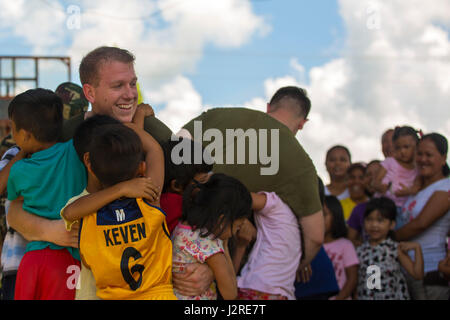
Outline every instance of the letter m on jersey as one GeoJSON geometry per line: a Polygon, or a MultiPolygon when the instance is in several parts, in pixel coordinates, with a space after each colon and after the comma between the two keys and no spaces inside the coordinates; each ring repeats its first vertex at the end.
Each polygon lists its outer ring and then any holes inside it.
{"type": "Polygon", "coordinates": [[[125,213],[123,209],[117,209],[115,210],[117,221],[120,222],[125,220],[125,213]]]}

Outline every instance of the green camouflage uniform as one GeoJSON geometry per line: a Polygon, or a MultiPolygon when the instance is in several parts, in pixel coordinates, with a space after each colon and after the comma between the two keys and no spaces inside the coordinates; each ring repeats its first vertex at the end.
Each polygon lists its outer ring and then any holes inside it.
{"type": "Polygon", "coordinates": [[[83,92],[82,87],[74,83],[66,82],[59,85],[55,91],[56,94],[62,99],[63,103],[63,116],[65,120],[69,120],[68,119],[85,112],[88,110],[89,102],[85,97],[83,92]]]}

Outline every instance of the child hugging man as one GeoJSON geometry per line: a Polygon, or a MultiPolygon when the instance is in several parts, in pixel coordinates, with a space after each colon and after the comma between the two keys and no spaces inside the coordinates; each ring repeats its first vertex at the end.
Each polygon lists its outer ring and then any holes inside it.
{"type": "Polygon", "coordinates": [[[165,164],[165,171],[164,184],[160,200],[162,208],[166,214],[166,219],[170,235],[177,225],[182,215],[182,203],[184,191],[189,184],[194,183],[204,183],[208,180],[213,167],[213,161],[210,155],[205,154],[203,147],[190,139],[182,139],[179,141],[168,140],[162,146],[164,152],[165,164]],[[195,162],[194,150],[197,146],[200,149],[203,155],[198,163],[195,162]],[[177,156],[180,159],[172,159],[177,156]],[[182,161],[177,160],[182,159],[182,161]]]}
{"type": "MultiPolygon", "coordinates": [[[[155,299],[159,300],[176,299],[172,285],[172,247],[165,220],[165,214],[159,207],[159,190],[155,185],[164,180],[164,170],[154,171],[145,169],[144,154],[153,153],[154,164],[153,168],[159,168],[164,159],[161,148],[151,136],[136,128],[132,129],[122,124],[105,124],[95,130],[91,142],[85,152],[81,155],[88,170],[88,186],[84,193],[70,200],[60,213],[67,222],[80,220],[80,253],[84,266],[91,269],[95,280],[98,297],[102,299],[155,299]],[[147,171],[153,179],[143,177],[147,171]]],[[[75,142],[82,133],[78,132],[75,137],[75,142]]]]}
{"type": "MultiPolygon", "coordinates": [[[[29,157],[16,162],[11,168],[7,186],[8,200],[12,201],[19,198],[23,198],[23,208],[29,212],[50,219],[60,219],[59,211],[72,196],[81,192],[87,183],[86,170],[77,155],[73,146],[72,139],[62,144],[58,142],[62,132],[63,118],[62,110],[63,106],[61,99],[52,91],[38,88],[29,90],[18,95],[12,100],[8,108],[8,114],[12,122],[12,135],[18,146],[29,157]]],[[[75,290],[67,285],[67,270],[69,266],[79,265],[79,254],[78,249],[58,246],[52,243],[40,241],[31,241],[27,246],[26,252],[22,259],[18,270],[15,295],[15,299],[54,299],[74,300],[75,290]]]]}

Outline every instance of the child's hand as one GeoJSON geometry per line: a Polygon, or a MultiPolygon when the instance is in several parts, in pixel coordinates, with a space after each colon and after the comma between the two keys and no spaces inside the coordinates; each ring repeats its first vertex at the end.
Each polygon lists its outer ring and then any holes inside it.
{"type": "Polygon", "coordinates": [[[238,245],[246,246],[256,239],[256,229],[251,222],[247,219],[246,218],[237,232],[236,235],[238,245]]]}
{"type": "Polygon", "coordinates": [[[398,245],[399,250],[400,250],[406,254],[407,254],[408,251],[415,250],[420,246],[418,243],[414,242],[400,242],[398,245]]]}
{"type": "Polygon", "coordinates": [[[404,184],[400,183],[400,189],[396,190],[394,194],[398,197],[402,197],[407,196],[414,194],[413,188],[405,186],[404,184]]]}
{"type": "Polygon", "coordinates": [[[145,198],[152,202],[156,201],[159,197],[160,193],[160,188],[154,185],[151,178],[140,177],[142,178],[137,178],[120,183],[122,197],[135,198],[145,198]]]}
{"type": "Polygon", "coordinates": [[[379,184],[377,188],[376,189],[379,193],[384,194],[391,188],[392,183],[390,181],[389,184],[379,184]]]}
{"type": "Polygon", "coordinates": [[[142,103],[137,106],[136,112],[134,116],[135,119],[137,115],[140,116],[145,117],[150,116],[154,116],[155,114],[153,108],[148,104],[142,103]]]}

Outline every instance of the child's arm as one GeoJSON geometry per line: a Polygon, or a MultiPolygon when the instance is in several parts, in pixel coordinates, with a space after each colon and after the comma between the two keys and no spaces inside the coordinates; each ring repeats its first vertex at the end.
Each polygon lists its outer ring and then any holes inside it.
{"type": "Polygon", "coordinates": [[[438,271],[441,272],[446,280],[450,281],[450,254],[448,253],[446,258],[439,262],[438,267],[438,271]]]}
{"type": "Polygon", "coordinates": [[[266,204],[267,198],[266,194],[262,193],[257,193],[251,192],[252,202],[252,208],[254,211],[258,211],[263,209],[264,208],[266,204]]]}
{"type": "Polygon", "coordinates": [[[256,239],[256,229],[251,222],[247,219],[245,219],[244,222],[236,234],[236,247],[234,251],[232,259],[234,268],[237,274],[240,268],[242,259],[246,252],[247,248],[250,243],[256,239]]]}
{"type": "Polygon", "coordinates": [[[408,187],[401,183],[400,182],[400,186],[403,188],[398,190],[395,193],[396,196],[401,197],[406,196],[413,195],[417,194],[420,190],[422,186],[422,181],[421,177],[417,176],[414,181],[412,186],[408,187]]]}
{"type": "MultiPolygon", "coordinates": [[[[144,130],[139,128],[134,124],[130,123],[125,124],[133,129],[137,133],[141,140],[143,144],[144,151],[146,152],[145,163],[146,161],[146,176],[151,178],[155,186],[159,188],[160,192],[164,183],[164,156],[163,151],[161,147],[157,141],[148,133],[144,130]]],[[[159,207],[159,196],[157,200],[153,202],[159,207]]]]}
{"type": "Polygon", "coordinates": [[[357,247],[361,245],[362,243],[362,239],[361,235],[359,231],[349,226],[348,227],[348,231],[347,238],[353,243],[354,247],[357,247]]]}
{"type": "Polygon", "coordinates": [[[136,124],[139,128],[144,129],[144,123],[145,117],[149,116],[153,116],[155,115],[154,111],[151,106],[147,104],[142,103],[138,105],[132,121],[135,125],[136,124]]]}
{"type": "Polygon", "coordinates": [[[372,186],[375,190],[376,191],[382,194],[387,193],[385,192],[389,189],[389,185],[383,184],[382,181],[385,176],[387,172],[387,171],[382,165],[381,168],[379,170],[377,175],[373,181],[373,185],[372,186]]]}
{"type": "Polygon", "coordinates": [[[419,280],[423,279],[424,275],[424,264],[422,252],[421,247],[419,243],[411,242],[400,242],[398,245],[398,255],[399,261],[402,266],[414,279],[419,280]],[[415,261],[412,260],[407,253],[410,249],[415,251],[415,261]]]}
{"type": "Polygon", "coordinates": [[[358,265],[355,265],[345,268],[345,271],[347,280],[345,284],[338,294],[336,295],[335,299],[338,300],[343,300],[349,298],[347,297],[351,297],[356,288],[358,280],[358,265]]]}
{"type": "Polygon", "coordinates": [[[113,186],[91,194],[81,197],[64,208],[61,213],[65,220],[69,222],[76,221],[86,216],[95,212],[106,205],[121,197],[138,198],[146,198],[152,201],[158,197],[158,193],[150,178],[137,178],[119,183],[113,186]]]}
{"type": "Polygon", "coordinates": [[[236,299],[237,295],[237,282],[234,268],[229,253],[228,248],[227,241],[224,241],[224,253],[219,253],[215,254],[207,259],[206,262],[212,270],[214,274],[219,291],[224,300],[232,300],[236,299]]]}

